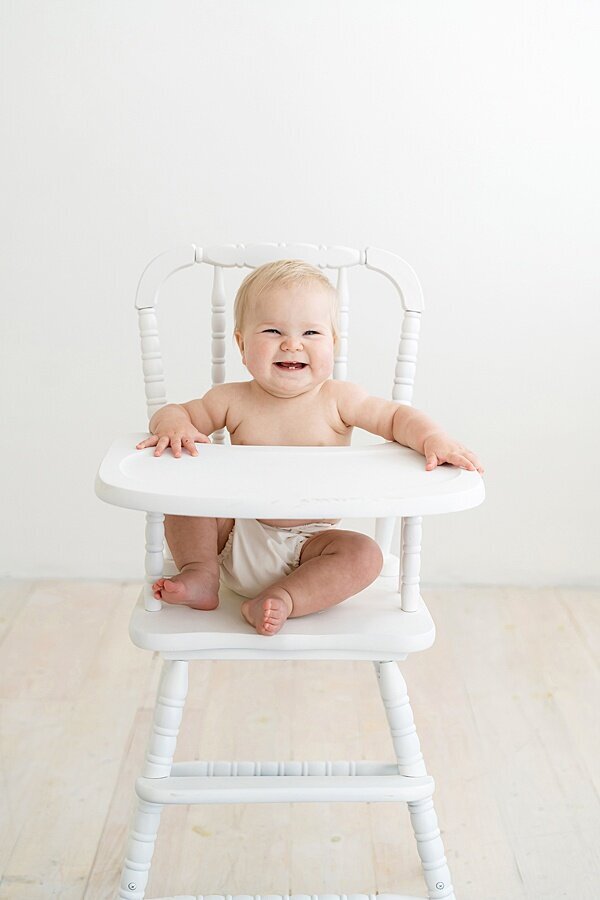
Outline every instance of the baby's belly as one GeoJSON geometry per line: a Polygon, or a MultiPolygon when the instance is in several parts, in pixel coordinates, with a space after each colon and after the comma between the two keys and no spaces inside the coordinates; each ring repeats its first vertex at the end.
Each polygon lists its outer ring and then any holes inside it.
{"type": "Polygon", "coordinates": [[[329,524],[333,525],[338,523],[341,519],[321,519],[297,520],[281,519],[277,520],[265,519],[256,520],[270,526],[283,528],[292,527],[300,525],[311,524],[316,522],[329,524]]]}

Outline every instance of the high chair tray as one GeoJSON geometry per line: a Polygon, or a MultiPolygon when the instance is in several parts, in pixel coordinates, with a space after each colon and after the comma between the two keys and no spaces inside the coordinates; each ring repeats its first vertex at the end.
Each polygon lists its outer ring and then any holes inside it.
{"type": "Polygon", "coordinates": [[[144,432],[119,437],[112,445],[101,463],[96,482],[96,493],[102,500],[121,507],[168,514],[216,517],[313,519],[318,518],[414,516],[460,511],[480,505],[484,498],[484,485],[479,473],[445,465],[426,472],[424,458],[419,453],[395,443],[386,442],[367,446],[331,447],[238,446],[198,444],[199,456],[193,457],[185,452],[177,460],[168,448],[161,457],[155,457],[153,448],[135,450],[136,444],[148,436],[144,432]]]}

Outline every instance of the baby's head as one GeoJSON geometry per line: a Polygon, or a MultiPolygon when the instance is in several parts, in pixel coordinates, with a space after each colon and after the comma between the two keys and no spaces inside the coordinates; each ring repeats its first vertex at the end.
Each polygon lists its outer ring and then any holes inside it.
{"type": "Polygon", "coordinates": [[[248,313],[255,305],[257,300],[273,289],[300,286],[309,289],[313,288],[325,296],[329,304],[332,331],[334,344],[338,341],[338,328],[337,324],[338,312],[337,294],[335,288],[321,270],[301,260],[285,259],[262,265],[253,270],[242,282],[236,295],[234,306],[234,327],[236,333],[243,333],[248,313]]]}
{"type": "Polygon", "coordinates": [[[242,281],[235,300],[235,336],[242,355],[242,360],[256,382],[268,392],[279,397],[294,397],[320,385],[331,377],[334,364],[334,350],[337,337],[337,295],[332,285],[319,269],[299,260],[281,260],[258,267],[242,281]]]}

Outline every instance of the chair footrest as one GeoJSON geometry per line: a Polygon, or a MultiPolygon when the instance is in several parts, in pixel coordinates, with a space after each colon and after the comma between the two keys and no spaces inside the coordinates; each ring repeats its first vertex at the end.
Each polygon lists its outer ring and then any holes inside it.
{"type": "Polygon", "coordinates": [[[427,900],[425,898],[402,894],[388,893],[378,894],[324,894],[320,895],[312,894],[272,895],[248,895],[244,894],[236,895],[181,895],[159,898],[155,900],[427,900]]]}
{"type": "Polygon", "coordinates": [[[255,777],[274,776],[353,776],[361,775],[394,776],[399,774],[397,764],[377,761],[331,760],[326,761],[310,760],[261,761],[217,760],[193,760],[173,763],[169,775],[174,776],[251,776],[255,777]]]}
{"type": "Polygon", "coordinates": [[[214,776],[179,775],[162,778],[139,777],[136,782],[136,793],[141,800],[160,805],[191,804],[277,802],[410,802],[432,797],[434,790],[434,782],[431,776],[412,777],[395,775],[300,775],[246,776],[242,775],[214,776]]]}

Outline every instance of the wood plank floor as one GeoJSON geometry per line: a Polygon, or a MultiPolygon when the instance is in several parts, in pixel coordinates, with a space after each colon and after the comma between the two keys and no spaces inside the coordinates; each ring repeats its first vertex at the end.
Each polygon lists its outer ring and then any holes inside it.
{"type": "MultiPolygon", "coordinates": [[[[598,655],[600,644],[600,596],[592,591],[470,588],[423,591],[439,629],[435,647],[403,663],[427,765],[437,784],[435,800],[458,900],[597,900],[600,894],[598,655]]],[[[0,900],[114,900],[133,800],[133,780],[142,764],[160,661],[129,644],[126,626],[139,586],[128,584],[43,581],[0,583],[0,900]]],[[[164,812],[147,896],[205,893],[425,893],[406,808],[387,804],[266,805],[174,808],[164,812]]],[[[178,759],[393,759],[387,727],[370,663],[209,663],[192,664],[190,692],[177,752],[178,759]]]]}

